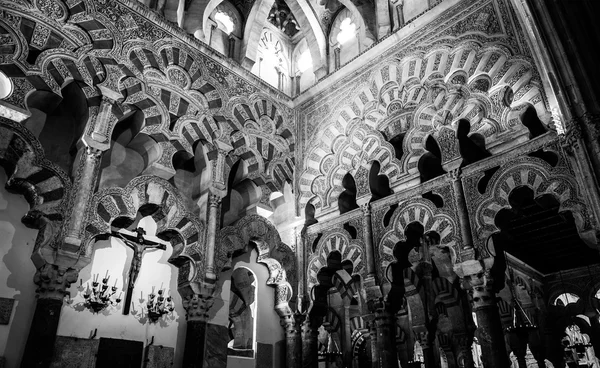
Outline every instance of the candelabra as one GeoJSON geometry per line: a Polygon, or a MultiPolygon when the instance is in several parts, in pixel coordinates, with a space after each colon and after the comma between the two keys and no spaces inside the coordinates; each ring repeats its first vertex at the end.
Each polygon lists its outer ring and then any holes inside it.
{"type": "Polygon", "coordinates": [[[148,297],[147,308],[147,314],[149,319],[151,323],[155,323],[164,315],[173,311],[174,309],[174,304],[171,296],[165,297],[162,288],[158,290],[157,294],[154,293],[154,286],[152,292],[148,297]]]}
{"type": "Polygon", "coordinates": [[[110,306],[115,306],[121,302],[121,292],[118,297],[115,296],[117,291],[117,281],[116,279],[113,287],[109,286],[108,283],[110,277],[107,270],[106,276],[102,279],[102,283],[98,282],[99,274],[94,275],[91,288],[88,282],[87,287],[83,294],[84,300],[83,305],[88,309],[94,313],[98,313],[110,306]]]}

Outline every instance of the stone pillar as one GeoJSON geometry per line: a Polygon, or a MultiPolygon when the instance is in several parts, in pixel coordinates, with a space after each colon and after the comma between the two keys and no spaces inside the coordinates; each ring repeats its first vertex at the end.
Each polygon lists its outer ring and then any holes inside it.
{"type": "Polygon", "coordinates": [[[46,264],[38,269],[34,277],[34,281],[38,288],[36,291],[38,297],[35,310],[21,364],[22,368],[37,367],[49,367],[54,354],[54,345],[64,297],[67,293],[67,290],[73,282],[77,281],[78,276],[78,272],[72,269],[63,269],[54,265],[46,264]]]}
{"type": "Polygon", "coordinates": [[[216,276],[217,270],[215,270],[215,252],[216,236],[218,229],[218,222],[219,208],[222,198],[219,194],[214,194],[210,193],[208,203],[207,225],[206,248],[206,278],[209,280],[216,280],[216,276]]]}
{"type": "Polygon", "coordinates": [[[318,329],[320,325],[317,321],[315,317],[308,316],[301,326],[302,342],[302,368],[318,368],[318,329]]]}
{"type": "Polygon", "coordinates": [[[347,367],[351,366],[352,359],[351,328],[350,309],[350,305],[344,304],[344,318],[342,351],[343,355],[344,363],[347,367]]]}
{"type": "Polygon", "coordinates": [[[183,368],[198,368],[203,367],[206,348],[206,335],[208,312],[214,301],[212,293],[201,294],[192,294],[182,298],[183,307],[186,311],[187,324],[183,358],[183,368]]]}
{"type": "Polygon", "coordinates": [[[363,212],[363,227],[366,253],[367,273],[367,277],[374,277],[376,272],[375,263],[374,248],[372,236],[372,225],[370,205],[366,203],[360,205],[363,212]]]}
{"type": "Polygon", "coordinates": [[[298,344],[301,340],[299,335],[295,317],[291,313],[282,317],[281,318],[281,325],[284,327],[286,339],[286,367],[293,368],[300,368],[301,356],[301,345],[298,344]]]}
{"type": "Polygon", "coordinates": [[[66,220],[68,225],[65,240],[61,250],[71,251],[75,252],[79,250],[84,229],[84,223],[86,210],[88,209],[97,183],[102,154],[103,152],[91,146],[83,146],[79,148],[77,155],[77,168],[74,174],[74,189],[72,195],[73,197],[69,214],[66,220]]]}
{"type": "Polygon", "coordinates": [[[363,318],[367,325],[369,329],[370,342],[371,352],[371,359],[372,365],[371,363],[372,368],[378,368],[380,359],[377,340],[377,326],[375,318],[375,315],[368,315],[363,318]]]}
{"type": "Polygon", "coordinates": [[[494,280],[491,274],[491,269],[495,260],[491,257],[480,261],[476,260],[468,260],[458,265],[455,269],[462,282],[462,286],[468,291],[474,311],[476,315],[478,327],[475,333],[482,350],[482,359],[484,368],[504,368],[510,366],[510,362],[506,351],[503,331],[499,311],[496,302],[496,293],[493,287],[494,280]]]}
{"type": "Polygon", "coordinates": [[[449,172],[452,179],[453,189],[455,195],[454,198],[457,210],[462,240],[463,240],[462,249],[468,249],[473,248],[473,242],[471,229],[467,206],[463,187],[461,179],[461,173],[460,169],[456,169],[449,172]]]}
{"type": "Polygon", "coordinates": [[[375,322],[377,337],[378,364],[377,368],[398,368],[398,361],[395,346],[395,325],[393,316],[389,311],[384,301],[381,298],[374,307],[375,313],[375,322]]]}

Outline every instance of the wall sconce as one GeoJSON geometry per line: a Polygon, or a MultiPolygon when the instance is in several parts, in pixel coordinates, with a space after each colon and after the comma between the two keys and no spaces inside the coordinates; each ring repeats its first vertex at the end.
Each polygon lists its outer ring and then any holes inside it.
{"type": "MultiPolygon", "coordinates": [[[[98,313],[110,306],[115,306],[121,302],[122,291],[119,295],[119,297],[115,297],[117,289],[117,281],[116,279],[113,287],[109,286],[108,283],[110,277],[107,270],[106,277],[102,279],[102,283],[98,282],[99,274],[94,275],[91,289],[88,282],[87,287],[83,292],[84,301],[82,305],[94,313],[98,313]]],[[[83,283],[80,279],[80,285],[83,283]]]]}
{"type": "Polygon", "coordinates": [[[172,297],[170,296],[165,297],[162,288],[158,290],[157,294],[154,293],[155,288],[153,287],[151,292],[148,297],[147,308],[147,314],[149,319],[151,323],[155,323],[164,315],[173,311],[174,309],[174,305],[172,297]]]}

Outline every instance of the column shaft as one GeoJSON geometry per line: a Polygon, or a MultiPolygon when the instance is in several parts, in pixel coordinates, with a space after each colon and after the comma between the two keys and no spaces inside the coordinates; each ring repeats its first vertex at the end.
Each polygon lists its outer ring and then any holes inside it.
{"type": "Polygon", "coordinates": [[[379,354],[379,361],[378,368],[398,368],[398,361],[394,343],[395,337],[392,333],[391,324],[392,319],[389,312],[383,308],[379,308],[376,312],[376,318],[375,318],[377,333],[377,346],[379,354]]]}
{"type": "Polygon", "coordinates": [[[21,364],[21,368],[40,367],[49,367],[51,363],[54,351],[54,346],[63,302],[62,299],[41,298],[37,300],[36,307],[31,325],[29,334],[21,364]]]}
{"type": "Polygon", "coordinates": [[[497,306],[494,304],[491,305],[481,306],[474,308],[477,317],[478,327],[476,334],[477,338],[482,350],[482,359],[484,368],[502,368],[510,366],[506,352],[503,331],[499,312],[497,306]]]}
{"type": "Polygon", "coordinates": [[[310,320],[309,316],[302,325],[302,368],[318,368],[318,330],[310,320]]]}
{"type": "Polygon", "coordinates": [[[217,224],[218,208],[221,202],[221,197],[214,194],[209,194],[209,206],[207,224],[206,252],[207,258],[206,275],[207,279],[216,280],[216,272],[214,264],[215,260],[215,246],[217,229],[218,223],[217,224]]]}
{"type": "Polygon", "coordinates": [[[456,171],[453,175],[453,187],[455,195],[455,203],[456,203],[459,222],[461,232],[461,236],[463,240],[462,248],[473,248],[473,242],[471,229],[464,191],[460,177],[460,171],[456,171]]]}
{"type": "Polygon", "coordinates": [[[188,320],[187,323],[186,338],[184,347],[183,368],[199,368],[203,366],[206,343],[206,321],[194,320],[188,320]]]}
{"type": "Polygon", "coordinates": [[[366,251],[367,271],[368,276],[375,276],[375,264],[374,249],[372,235],[372,228],[371,211],[368,203],[361,206],[364,215],[363,218],[363,226],[365,242],[366,251]]]}

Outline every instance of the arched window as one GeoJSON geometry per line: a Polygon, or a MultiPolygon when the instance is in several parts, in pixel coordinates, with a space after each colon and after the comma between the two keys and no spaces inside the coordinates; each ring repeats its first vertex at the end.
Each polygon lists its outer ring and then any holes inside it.
{"type": "Polygon", "coordinates": [[[217,51],[227,57],[233,58],[237,58],[241,42],[242,26],[241,17],[237,9],[229,1],[224,1],[217,6],[210,16],[205,28],[205,33],[210,46],[217,51]]]}
{"type": "Polygon", "coordinates": [[[293,66],[294,84],[293,95],[298,95],[314,84],[315,80],[312,57],[306,39],[303,39],[297,44],[293,54],[293,66]]]}
{"type": "Polygon", "coordinates": [[[287,53],[284,44],[276,34],[272,30],[265,28],[262,33],[259,42],[256,62],[252,68],[252,72],[268,83],[282,91],[287,92],[290,90],[288,81],[290,73],[290,69],[288,63],[287,53]]]}
{"type": "Polygon", "coordinates": [[[354,14],[349,9],[345,8],[339,12],[334,22],[333,22],[329,39],[330,49],[330,69],[334,70],[339,68],[347,63],[359,54],[360,50],[359,45],[359,34],[360,28],[359,23],[354,14]]]}

